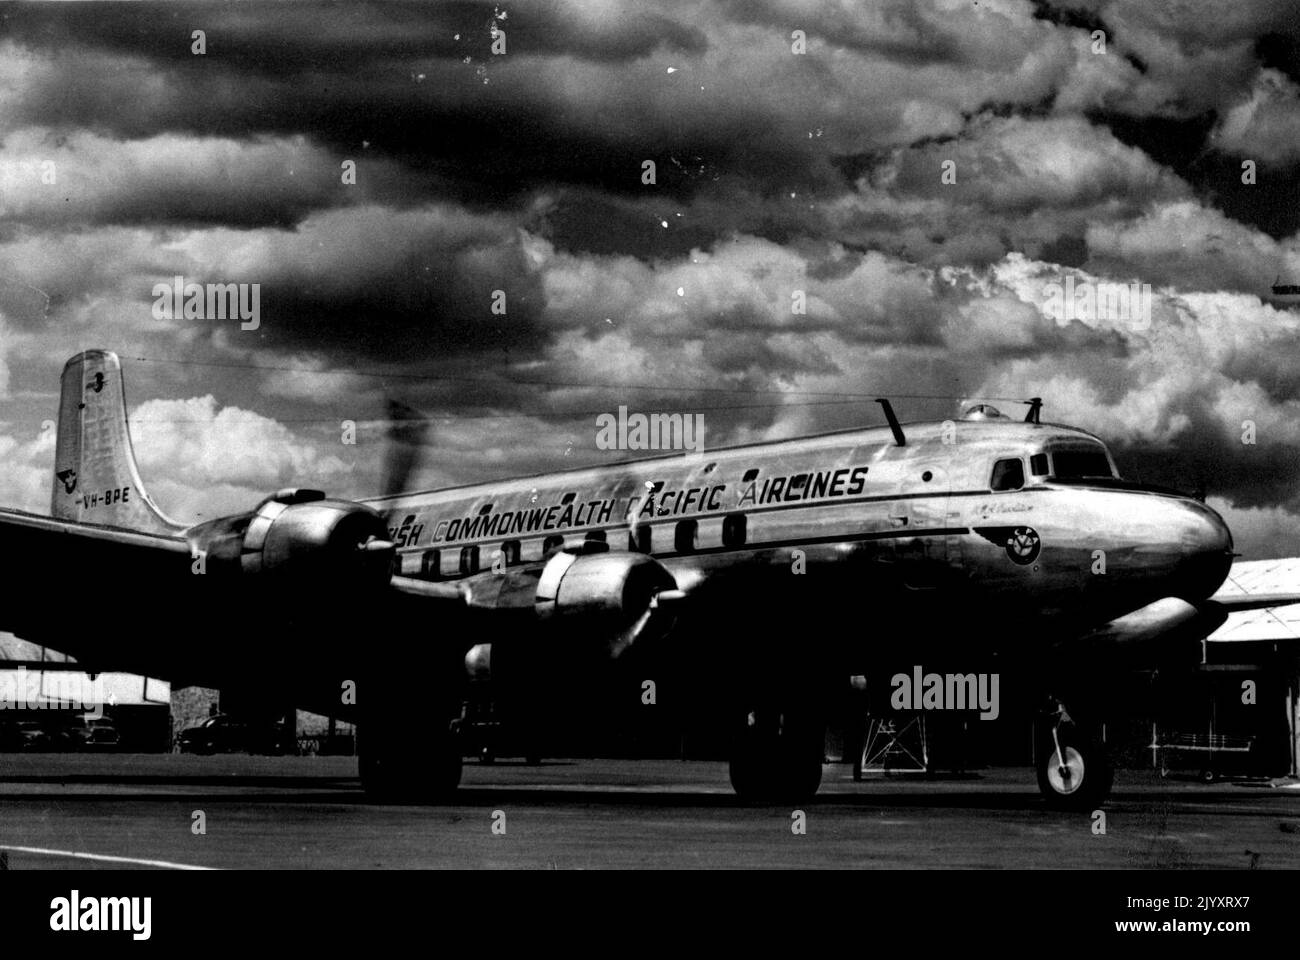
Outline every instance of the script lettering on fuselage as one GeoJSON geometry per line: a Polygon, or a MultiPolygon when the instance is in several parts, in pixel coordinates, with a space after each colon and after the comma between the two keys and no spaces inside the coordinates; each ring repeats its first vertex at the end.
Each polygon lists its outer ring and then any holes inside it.
{"type": "MultiPolygon", "coordinates": [[[[618,515],[624,524],[647,522],[662,518],[718,513],[744,507],[849,497],[863,493],[868,467],[859,466],[770,477],[744,485],[730,504],[726,484],[653,490],[627,498],[621,512],[616,512],[621,501],[617,497],[548,506],[531,506],[516,510],[492,511],[486,514],[436,520],[431,542],[484,539],[607,525],[618,515]]],[[[413,546],[417,540],[412,536],[404,545],[413,546]]]]}
{"type": "Polygon", "coordinates": [[[1028,513],[1033,511],[1033,505],[1025,498],[1008,501],[985,501],[976,505],[975,511],[978,516],[985,518],[995,515],[1028,513]]]}

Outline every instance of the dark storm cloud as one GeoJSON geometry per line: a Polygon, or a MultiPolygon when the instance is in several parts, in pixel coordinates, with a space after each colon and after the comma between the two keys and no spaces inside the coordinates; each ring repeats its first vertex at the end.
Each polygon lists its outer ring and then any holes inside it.
{"type": "MultiPolygon", "coordinates": [[[[537,278],[530,272],[513,223],[506,217],[479,217],[453,207],[434,206],[397,212],[380,207],[330,211],[306,220],[287,236],[266,230],[251,234],[230,233],[210,243],[198,258],[206,267],[185,276],[194,282],[260,283],[261,325],[256,334],[261,348],[289,349],[300,343],[356,360],[425,354],[441,357],[479,350],[538,349],[543,345],[535,324],[543,303],[537,278]],[[506,313],[493,313],[494,300],[506,313]]],[[[214,330],[230,327],[225,321],[209,318],[198,322],[214,330]]]]}
{"type": "MultiPolygon", "coordinates": [[[[708,141],[698,135],[710,125],[626,127],[613,132],[589,115],[570,116],[562,94],[536,85],[536,61],[589,63],[610,70],[660,51],[697,58],[708,46],[704,33],[659,15],[630,13],[605,22],[588,21],[577,8],[554,4],[528,5],[499,20],[493,4],[276,5],[270,8],[199,4],[176,9],[148,4],[109,6],[92,14],[76,4],[45,12],[25,7],[13,8],[5,23],[10,40],[52,57],[56,68],[47,70],[15,113],[14,121],[88,129],[137,138],[168,131],[208,136],[301,136],[352,156],[362,149],[403,160],[407,167],[407,188],[413,201],[454,192],[461,200],[508,200],[543,182],[590,182],[615,191],[637,188],[640,158],[661,151],[703,150],[723,156],[734,152],[736,127],[720,116],[708,141]],[[492,56],[493,25],[506,32],[508,56],[492,56]],[[192,54],[190,33],[205,30],[207,54],[192,54]]],[[[666,170],[662,185],[669,189],[689,188],[689,181],[666,170]]]]}
{"type": "Polygon", "coordinates": [[[209,54],[224,66],[264,76],[297,76],[307,71],[365,71],[370,67],[423,58],[489,57],[493,26],[508,33],[509,42],[534,55],[566,55],[607,62],[636,59],[661,49],[699,53],[708,47],[706,34],[663,15],[627,10],[606,18],[585,16],[581,5],[537,1],[519,7],[491,2],[291,3],[264,5],[195,2],[182,5],[147,3],[111,5],[90,15],[82,5],[69,4],[50,10],[24,4],[9,6],[1,18],[8,35],[31,47],[59,50],[74,46],[98,48],[133,57],[142,57],[175,69],[188,69],[196,64],[190,50],[192,31],[203,29],[210,39],[209,54]]]}

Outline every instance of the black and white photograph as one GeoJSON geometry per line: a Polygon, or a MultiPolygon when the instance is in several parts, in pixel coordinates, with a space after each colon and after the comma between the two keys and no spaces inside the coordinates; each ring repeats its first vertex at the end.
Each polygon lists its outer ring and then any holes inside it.
{"type": "MultiPolygon", "coordinates": [[[[182,909],[116,894],[108,876],[185,893],[198,871],[763,871],[1128,873],[1079,920],[1116,942],[1162,933],[1245,946],[1262,926],[1235,877],[1300,868],[1300,7],[1284,0],[555,0],[2,4],[0,8],[0,871],[38,874],[49,907],[5,919],[38,935],[147,941],[182,909]]],[[[1020,896],[1058,905],[1022,875],[1020,896]]]]}

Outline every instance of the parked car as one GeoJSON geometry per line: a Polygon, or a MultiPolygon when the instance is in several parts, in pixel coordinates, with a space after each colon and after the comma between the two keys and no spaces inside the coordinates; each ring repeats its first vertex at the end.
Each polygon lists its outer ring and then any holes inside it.
{"type": "Polygon", "coordinates": [[[121,736],[116,727],[110,722],[103,720],[91,720],[75,731],[79,749],[109,751],[119,749],[121,744],[121,736]]]}
{"type": "Polygon", "coordinates": [[[18,749],[28,752],[61,752],[75,749],[76,744],[74,736],[64,727],[47,727],[38,722],[29,721],[16,724],[21,743],[18,749]]]}
{"type": "Polygon", "coordinates": [[[227,715],[218,715],[209,718],[198,726],[186,729],[178,736],[178,749],[184,753],[209,754],[223,752],[241,752],[280,755],[286,752],[283,733],[280,727],[273,723],[243,720],[227,715]]]}

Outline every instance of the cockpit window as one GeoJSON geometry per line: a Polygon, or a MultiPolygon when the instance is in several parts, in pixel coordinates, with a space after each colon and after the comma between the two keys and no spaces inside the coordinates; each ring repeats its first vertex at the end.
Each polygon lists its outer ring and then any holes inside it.
{"type": "Polygon", "coordinates": [[[994,465],[991,482],[991,489],[995,491],[1017,490],[1023,487],[1025,479],[1023,463],[1019,458],[998,460],[994,465]]]}
{"type": "Polygon", "coordinates": [[[1039,453],[1031,456],[1030,461],[1031,474],[1034,476],[1046,476],[1050,473],[1047,453],[1039,453]]]}
{"type": "Polygon", "coordinates": [[[1061,449],[1052,452],[1053,476],[1060,479],[1112,478],[1113,474],[1108,458],[1102,449],[1061,449]]]}

